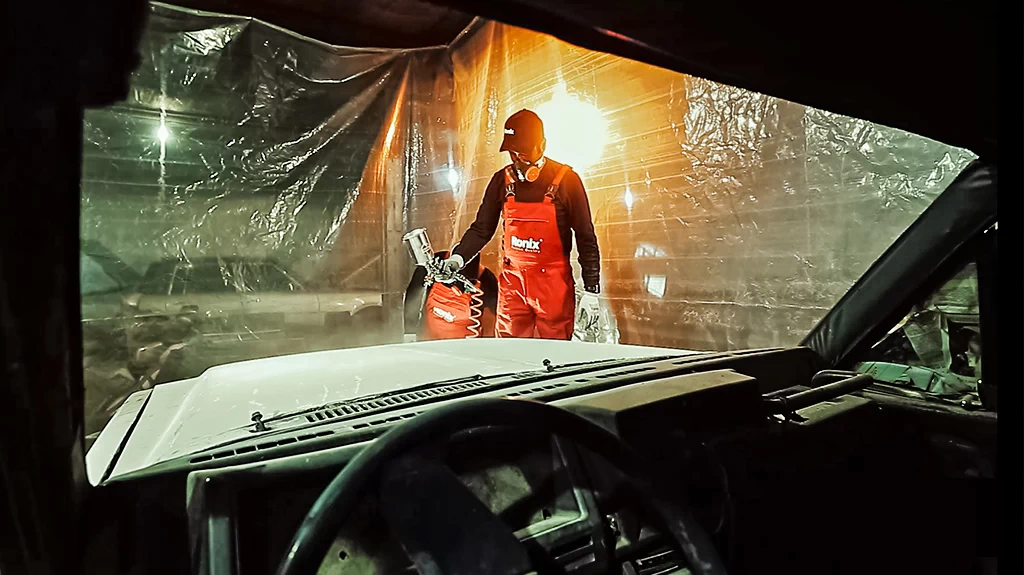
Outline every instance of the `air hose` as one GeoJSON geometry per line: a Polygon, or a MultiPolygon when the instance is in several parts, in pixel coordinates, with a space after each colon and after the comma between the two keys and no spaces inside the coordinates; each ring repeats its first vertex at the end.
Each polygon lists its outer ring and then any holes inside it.
{"type": "Polygon", "coordinates": [[[474,286],[474,291],[471,292],[471,299],[469,313],[470,324],[468,327],[469,334],[466,338],[479,338],[481,335],[481,320],[483,312],[483,307],[484,303],[482,298],[483,292],[476,286],[474,286]]]}

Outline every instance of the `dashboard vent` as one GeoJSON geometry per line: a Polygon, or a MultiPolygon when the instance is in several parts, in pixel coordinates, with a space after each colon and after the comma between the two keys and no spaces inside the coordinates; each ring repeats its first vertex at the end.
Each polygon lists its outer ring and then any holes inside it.
{"type": "Polygon", "coordinates": [[[516,397],[533,395],[540,392],[555,389],[569,386],[569,383],[561,382],[557,383],[549,384],[506,394],[503,397],[516,397]]]}
{"type": "Polygon", "coordinates": [[[322,430],[320,431],[300,434],[278,438],[257,444],[249,445],[233,449],[227,449],[198,456],[189,460],[189,464],[196,464],[214,460],[222,459],[252,452],[271,449],[282,446],[311,440],[327,436],[333,435],[335,431],[329,430],[322,430]]]}
{"type": "Polygon", "coordinates": [[[352,416],[366,414],[386,409],[392,409],[407,404],[416,403],[427,400],[438,399],[448,396],[467,392],[490,385],[485,381],[470,381],[438,386],[416,391],[395,394],[381,397],[338,404],[305,415],[307,422],[313,423],[352,416]]]}
{"type": "MultiPolygon", "coordinates": [[[[494,384],[481,376],[480,378],[440,385],[418,390],[377,396],[372,398],[338,403],[304,414],[307,423],[316,423],[365,416],[377,411],[389,411],[399,407],[466,394],[494,384]]],[[[656,370],[658,366],[641,366],[627,369],[622,369],[569,382],[559,382],[541,385],[535,387],[506,394],[505,397],[517,397],[526,396],[571,385],[656,370]]],[[[536,372],[524,372],[507,376],[514,380],[538,377],[536,372]]],[[[367,427],[361,424],[355,428],[367,427]]]]}
{"type": "Polygon", "coordinates": [[[549,552],[550,555],[558,565],[567,570],[591,563],[595,561],[593,539],[589,534],[585,536],[562,543],[552,548],[549,552]]]}
{"type": "MultiPolygon", "coordinates": [[[[378,411],[391,411],[404,406],[466,394],[493,385],[482,378],[478,380],[461,381],[418,390],[335,404],[303,415],[309,424],[362,417],[378,411]]],[[[275,448],[332,435],[336,432],[328,429],[285,436],[260,443],[198,455],[189,460],[189,464],[197,464],[275,448]]],[[[561,381],[538,385],[504,394],[503,397],[526,397],[553,390],[609,378],[656,370],[658,366],[641,366],[568,381],[561,381]]],[[[358,423],[350,428],[356,430],[386,425],[413,418],[424,411],[420,410],[358,423]]],[[[536,377],[534,373],[512,375],[513,379],[536,377]]]]}
{"type": "Polygon", "coordinates": [[[655,370],[657,366],[647,366],[643,367],[638,367],[625,370],[602,374],[594,376],[597,379],[604,379],[649,371],[655,370]]]}
{"type": "Polygon", "coordinates": [[[361,423],[352,426],[352,429],[361,429],[393,423],[412,418],[423,412],[421,411],[417,412],[408,413],[361,423]]]}
{"type": "Polygon", "coordinates": [[[641,558],[635,559],[633,562],[637,575],[666,575],[674,573],[684,573],[683,567],[683,563],[680,559],[678,552],[671,548],[662,548],[641,558]]]}

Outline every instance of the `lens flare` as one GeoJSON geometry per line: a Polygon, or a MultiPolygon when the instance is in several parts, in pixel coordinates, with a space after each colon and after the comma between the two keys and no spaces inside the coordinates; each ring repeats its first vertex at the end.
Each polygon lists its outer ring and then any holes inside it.
{"type": "Polygon", "coordinates": [[[585,171],[599,162],[607,139],[607,123],[599,109],[592,104],[583,101],[568,93],[564,85],[560,85],[555,91],[552,99],[538,106],[535,111],[544,123],[544,128],[547,144],[545,155],[557,161],[568,164],[578,171],[585,171]]]}

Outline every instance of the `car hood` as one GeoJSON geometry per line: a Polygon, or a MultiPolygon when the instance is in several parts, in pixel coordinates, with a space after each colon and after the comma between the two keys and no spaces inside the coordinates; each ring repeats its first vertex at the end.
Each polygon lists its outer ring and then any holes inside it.
{"type": "Polygon", "coordinates": [[[133,394],[106,426],[87,454],[87,467],[91,482],[97,485],[113,461],[111,478],[250,435],[252,412],[260,411],[267,420],[280,414],[364,396],[397,391],[442,380],[541,369],[546,358],[555,364],[690,354],[699,352],[620,345],[607,345],[567,341],[482,339],[478,340],[450,340],[298,354],[236,363],[211,368],[197,378],[157,385],[154,389],[133,394]]]}

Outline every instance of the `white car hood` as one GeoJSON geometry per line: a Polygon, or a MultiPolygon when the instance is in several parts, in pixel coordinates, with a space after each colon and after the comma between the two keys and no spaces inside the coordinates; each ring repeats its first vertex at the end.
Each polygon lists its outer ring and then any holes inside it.
{"type": "Polygon", "coordinates": [[[447,340],[299,354],[236,363],[211,368],[197,378],[162,384],[131,396],[105,428],[87,455],[87,469],[91,482],[98,485],[121,444],[125,443],[110,477],[114,477],[250,435],[252,412],[260,411],[266,420],[279,414],[363,396],[396,391],[428,383],[479,374],[484,376],[542,368],[545,358],[556,364],[612,359],[694,354],[698,352],[646,347],[594,344],[570,341],[481,339],[477,340],[447,340]],[[131,432],[126,444],[123,436],[131,432]]]}

